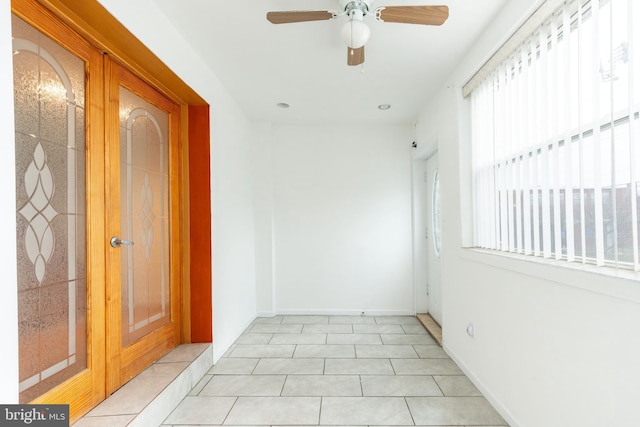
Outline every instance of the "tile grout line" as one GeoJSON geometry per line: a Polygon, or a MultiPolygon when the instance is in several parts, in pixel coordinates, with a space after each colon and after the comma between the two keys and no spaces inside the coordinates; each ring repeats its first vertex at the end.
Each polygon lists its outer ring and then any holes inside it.
{"type": "Polygon", "coordinates": [[[403,398],[408,411],[412,419],[413,425],[417,425],[414,418],[413,413],[412,413],[410,408],[408,404],[407,398],[405,395],[403,398]]]}
{"type": "Polygon", "coordinates": [[[285,376],[285,380],[283,382],[282,387],[281,387],[279,396],[282,397],[283,397],[283,394],[285,386],[289,378],[289,374],[286,374],[285,376]]]}
{"type": "Polygon", "coordinates": [[[442,394],[443,397],[447,396],[446,395],[442,389],[440,385],[436,379],[435,381],[435,375],[431,375],[432,378],[434,382],[442,394]]]}
{"type": "Polygon", "coordinates": [[[231,406],[229,410],[222,421],[223,422],[219,425],[224,425],[228,417],[232,411],[235,406],[235,405],[239,399],[239,396],[236,396],[234,402],[231,406]]]}

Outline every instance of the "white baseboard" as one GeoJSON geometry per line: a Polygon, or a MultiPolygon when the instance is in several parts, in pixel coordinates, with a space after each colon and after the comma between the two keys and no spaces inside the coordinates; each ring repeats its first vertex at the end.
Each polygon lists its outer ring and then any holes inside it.
{"type": "Polygon", "coordinates": [[[469,379],[478,389],[504,419],[508,423],[510,427],[520,427],[520,423],[518,423],[510,412],[473,373],[447,345],[443,342],[443,348],[445,351],[464,373],[469,379]]]}
{"type": "Polygon", "coordinates": [[[213,353],[213,363],[216,364],[229,349],[237,339],[251,324],[256,318],[255,316],[246,321],[244,325],[238,329],[224,342],[215,339],[215,325],[214,328],[213,353]]]}
{"type": "Polygon", "coordinates": [[[276,315],[277,314],[273,311],[258,311],[257,313],[257,317],[275,317],[276,315]]]}
{"type": "Polygon", "coordinates": [[[361,315],[370,316],[414,316],[416,313],[412,310],[378,310],[356,309],[343,310],[327,309],[280,309],[276,311],[276,315],[350,315],[357,316],[361,315]]]}

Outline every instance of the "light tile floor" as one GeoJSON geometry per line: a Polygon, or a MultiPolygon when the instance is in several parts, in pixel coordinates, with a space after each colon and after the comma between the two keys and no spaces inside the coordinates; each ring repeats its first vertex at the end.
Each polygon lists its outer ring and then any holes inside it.
{"type": "Polygon", "coordinates": [[[243,426],[507,426],[505,421],[430,336],[414,316],[315,316],[280,316],[256,319],[216,365],[204,377],[164,422],[163,426],[213,425],[243,426]]]}

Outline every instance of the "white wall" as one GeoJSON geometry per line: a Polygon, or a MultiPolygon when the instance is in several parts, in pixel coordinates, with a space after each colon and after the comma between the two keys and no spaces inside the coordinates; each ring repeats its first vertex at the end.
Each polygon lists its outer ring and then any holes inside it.
{"type": "Polygon", "coordinates": [[[0,322],[2,326],[2,336],[3,344],[0,353],[0,403],[18,403],[18,353],[17,300],[16,243],[16,221],[15,206],[15,162],[13,104],[13,84],[10,0],[0,0],[0,135],[5,143],[0,145],[0,200],[8,201],[0,211],[0,268],[4,274],[0,288],[0,322]]]}
{"type": "Polygon", "coordinates": [[[256,300],[257,316],[270,317],[275,315],[275,293],[274,262],[275,258],[274,241],[273,188],[272,127],[271,123],[257,123],[254,127],[252,158],[252,168],[254,172],[254,205],[256,252],[256,300]]]}
{"type": "Polygon", "coordinates": [[[474,71],[536,5],[524,0],[509,2],[453,75],[450,88],[445,86],[421,115],[417,128],[417,141],[439,140],[442,193],[443,240],[442,244],[443,328],[445,350],[455,359],[513,426],[531,427],[640,425],[640,413],[636,410],[640,396],[640,342],[637,331],[640,320],[640,283],[636,280],[606,276],[582,269],[548,265],[534,261],[524,261],[462,248],[461,243],[468,241],[469,217],[468,184],[468,104],[460,97],[461,87],[474,71]],[[465,330],[470,321],[475,326],[475,337],[470,339],[465,330]]]}
{"type": "Polygon", "coordinates": [[[275,238],[275,309],[279,313],[413,313],[413,303],[411,227],[411,172],[410,147],[413,137],[413,126],[363,126],[353,125],[299,126],[273,125],[273,207],[275,238]]]}

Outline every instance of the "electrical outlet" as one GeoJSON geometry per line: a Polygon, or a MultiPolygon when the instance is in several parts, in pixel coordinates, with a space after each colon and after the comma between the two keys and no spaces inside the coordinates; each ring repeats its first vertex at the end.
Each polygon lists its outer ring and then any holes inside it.
{"type": "Polygon", "coordinates": [[[466,326],[466,331],[468,335],[472,338],[474,337],[474,333],[475,333],[473,324],[472,323],[468,323],[467,328],[466,326]]]}

